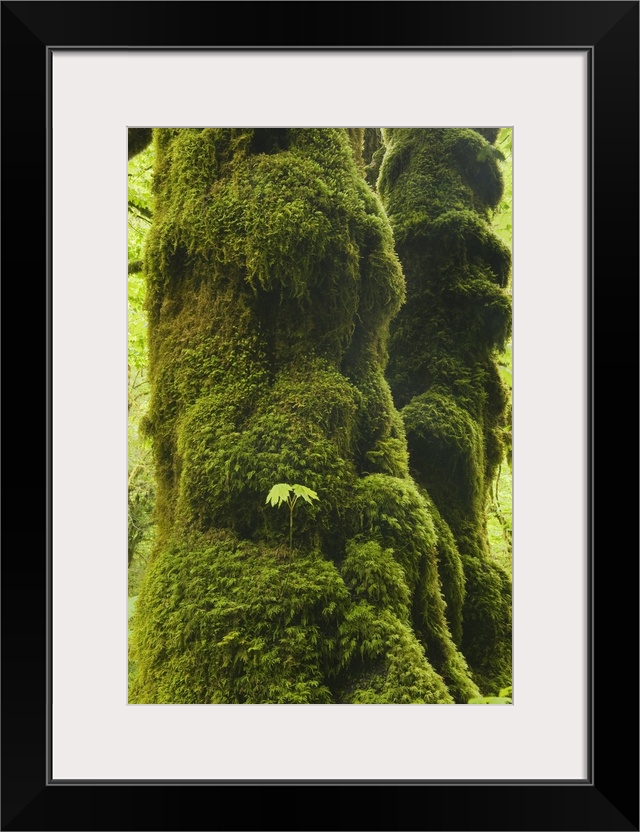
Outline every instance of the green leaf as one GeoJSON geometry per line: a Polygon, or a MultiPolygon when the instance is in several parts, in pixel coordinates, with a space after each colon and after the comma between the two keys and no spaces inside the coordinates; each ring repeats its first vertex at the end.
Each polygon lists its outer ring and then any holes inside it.
{"type": "Polygon", "coordinates": [[[511,697],[513,689],[512,686],[509,686],[504,688],[500,689],[499,693],[499,697],[511,697]]]}
{"type": "Polygon", "coordinates": [[[133,596],[128,599],[128,619],[131,619],[135,611],[136,604],[139,596],[133,596]]]}
{"type": "Polygon", "coordinates": [[[292,489],[295,495],[303,498],[306,502],[311,503],[312,500],[318,500],[319,498],[316,492],[304,486],[297,484],[292,485],[292,489]]]}
{"type": "Polygon", "coordinates": [[[266,499],[266,503],[270,504],[275,507],[279,507],[282,503],[287,501],[291,490],[292,490],[290,485],[286,483],[278,483],[272,487],[266,499]]]}
{"type": "Polygon", "coordinates": [[[468,704],[512,704],[511,698],[499,696],[500,697],[478,697],[472,698],[468,700],[468,704]]]}

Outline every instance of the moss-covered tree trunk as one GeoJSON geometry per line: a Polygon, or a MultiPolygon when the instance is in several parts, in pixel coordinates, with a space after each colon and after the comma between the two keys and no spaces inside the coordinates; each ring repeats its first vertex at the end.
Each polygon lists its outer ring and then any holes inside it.
{"type": "MultiPolygon", "coordinates": [[[[157,470],[158,541],[138,601],[132,642],[138,669],[129,700],[152,703],[461,703],[478,692],[447,624],[438,568],[434,522],[429,506],[408,473],[406,437],[384,376],[389,322],[404,298],[404,281],[385,214],[364,179],[356,132],[337,129],[301,130],[155,129],[155,211],[146,254],[152,394],[147,429],[152,439],[157,470]],[[295,506],[292,553],[289,548],[289,511],[264,504],[270,488],[281,481],[316,490],[319,500],[295,506]]],[[[462,583],[460,562],[450,564],[447,580],[462,583]]]]}
{"type": "MultiPolygon", "coordinates": [[[[393,228],[397,251],[407,281],[407,301],[391,325],[390,356],[387,376],[406,428],[412,474],[436,505],[443,558],[451,559],[451,545],[460,552],[465,578],[462,617],[450,621],[455,636],[481,687],[488,692],[511,683],[511,579],[489,557],[486,518],[487,495],[504,451],[501,436],[506,424],[507,397],[495,359],[511,332],[511,301],[505,289],[510,273],[511,254],[489,228],[489,210],[497,205],[502,192],[502,180],[492,145],[498,130],[444,129],[392,129],[384,131],[386,149],[377,186],[393,228]]],[[[450,607],[457,614],[461,598],[458,593],[450,607]]]]}

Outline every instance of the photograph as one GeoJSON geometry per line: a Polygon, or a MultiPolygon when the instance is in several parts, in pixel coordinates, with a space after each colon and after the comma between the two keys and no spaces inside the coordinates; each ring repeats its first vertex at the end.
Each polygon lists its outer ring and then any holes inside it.
{"type": "Polygon", "coordinates": [[[7,417],[16,414],[21,461],[7,469],[8,496],[21,499],[18,526],[6,510],[3,575],[3,763],[0,829],[15,831],[411,829],[458,832],[639,832],[637,696],[627,679],[637,673],[637,532],[628,532],[638,501],[628,482],[628,420],[637,420],[637,385],[621,382],[637,362],[639,0],[299,4],[54,2],[2,0],[5,311],[43,342],[41,360],[4,362],[7,417]],[[429,707],[442,704],[500,704],[500,709],[429,707]],[[30,407],[23,396],[41,388],[42,402],[30,407]],[[37,412],[44,429],[24,430],[37,412]]]}
{"type": "Polygon", "coordinates": [[[512,704],[511,399],[512,128],[490,127],[239,128],[128,128],[128,536],[129,704],[512,704]]]}

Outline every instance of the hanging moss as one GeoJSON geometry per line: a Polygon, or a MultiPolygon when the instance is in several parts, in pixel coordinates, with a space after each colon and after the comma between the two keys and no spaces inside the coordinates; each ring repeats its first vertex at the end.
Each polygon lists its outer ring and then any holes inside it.
{"type": "MultiPolygon", "coordinates": [[[[158,483],[158,543],[139,598],[133,637],[138,673],[130,701],[192,703],[464,702],[478,692],[449,629],[438,569],[440,556],[428,504],[409,475],[406,435],[385,378],[389,324],[404,300],[404,278],[394,250],[392,231],[379,201],[367,185],[357,156],[363,133],[338,129],[293,130],[157,129],[155,133],[155,213],[145,258],[149,317],[151,401],[146,426],[154,450],[158,483]],[[299,483],[317,492],[318,500],[295,508],[291,552],[288,511],[265,505],[266,494],[278,482],[299,483]]],[[[447,583],[460,578],[449,563],[447,583]]]]}
{"type": "Polygon", "coordinates": [[[442,595],[443,584],[439,569],[439,555],[451,555],[444,569],[451,606],[451,620],[455,628],[460,616],[460,603],[464,593],[463,572],[455,549],[448,548],[446,537],[439,542],[427,501],[411,479],[375,474],[358,480],[353,507],[359,544],[372,539],[384,549],[392,552],[402,568],[411,599],[411,618],[415,631],[426,650],[431,663],[445,680],[457,700],[465,702],[472,696],[475,686],[469,683],[467,664],[454,645],[447,615],[447,605],[442,595]]]}
{"type": "Polygon", "coordinates": [[[363,152],[364,172],[366,180],[371,187],[375,190],[380,167],[385,150],[382,138],[382,132],[380,128],[365,128],[363,140],[363,152]]]}
{"type": "Polygon", "coordinates": [[[461,648],[463,630],[462,625],[463,606],[465,598],[465,576],[461,558],[453,535],[448,525],[442,518],[436,506],[427,494],[423,491],[421,492],[427,503],[429,513],[433,521],[436,538],[436,552],[439,576],[442,586],[443,595],[446,600],[445,616],[455,644],[461,648]]]}
{"type": "Polygon", "coordinates": [[[488,490],[504,452],[503,439],[507,425],[507,396],[499,376],[496,359],[511,333],[511,301],[505,289],[510,273],[510,252],[491,231],[488,220],[502,193],[502,180],[490,142],[496,140],[496,129],[385,129],[386,152],[377,185],[389,217],[407,283],[407,303],[392,322],[387,376],[405,425],[412,474],[433,501],[441,546],[440,570],[447,578],[444,594],[453,609],[448,622],[478,682],[484,691],[495,691],[511,681],[511,590],[509,578],[490,561],[485,521],[488,490]],[[465,575],[462,586],[458,569],[465,575]]]}
{"type": "Polygon", "coordinates": [[[339,702],[350,704],[453,704],[454,701],[443,680],[433,669],[426,659],[424,648],[409,627],[388,610],[379,611],[365,601],[351,605],[340,629],[339,644],[343,662],[348,664],[348,668],[341,674],[339,702]]]}

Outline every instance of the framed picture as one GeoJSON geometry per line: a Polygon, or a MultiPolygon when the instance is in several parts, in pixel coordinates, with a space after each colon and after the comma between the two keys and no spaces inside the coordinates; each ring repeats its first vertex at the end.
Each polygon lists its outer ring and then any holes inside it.
{"type": "Polygon", "coordinates": [[[341,26],[322,4],[102,3],[3,3],[5,187],[12,210],[5,212],[5,240],[18,240],[25,226],[42,234],[38,254],[5,252],[5,287],[14,272],[38,274],[46,314],[47,490],[46,534],[17,558],[5,553],[4,731],[3,829],[369,828],[638,830],[636,698],[637,654],[637,557],[629,555],[627,516],[636,516],[621,477],[630,402],[612,366],[627,365],[637,314],[638,2],[340,4],[341,26]],[[474,124],[513,127],[514,155],[514,705],[500,709],[392,707],[128,705],[124,587],[126,433],[124,370],[126,355],[124,160],[127,126],[211,126],[468,126],[474,124]],[[321,790],[342,790],[354,808],[338,809],[321,790]],[[211,27],[224,10],[224,35],[211,27]],[[398,791],[376,798],[372,786],[398,791]],[[626,757],[616,750],[621,743],[633,746],[626,757]]]}

